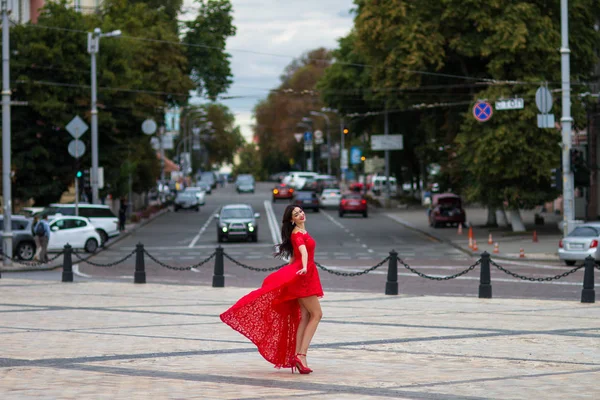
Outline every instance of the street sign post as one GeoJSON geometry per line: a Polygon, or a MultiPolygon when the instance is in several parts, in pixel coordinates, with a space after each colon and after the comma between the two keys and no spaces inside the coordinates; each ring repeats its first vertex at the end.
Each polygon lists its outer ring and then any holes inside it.
{"type": "Polygon", "coordinates": [[[524,107],[524,99],[522,98],[514,98],[512,99],[507,99],[499,100],[495,102],[495,109],[498,110],[506,110],[523,109],[524,107]]]}
{"type": "Polygon", "coordinates": [[[361,148],[357,146],[352,146],[350,150],[350,161],[352,165],[356,165],[361,164],[361,160],[362,152],[361,148]]]}
{"type": "Polygon", "coordinates": [[[490,103],[486,101],[478,101],[473,108],[473,114],[476,120],[480,122],[485,122],[492,118],[493,113],[493,109],[490,103]]]}
{"type": "Polygon", "coordinates": [[[294,133],[294,136],[298,144],[302,140],[303,136],[303,134],[301,133],[294,133]]]}
{"type": "MultiPolygon", "coordinates": [[[[86,148],[84,142],[78,140],[89,128],[87,124],[78,116],[75,116],[66,126],[65,128],[74,139],[68,145],[68,153],[75,158],[75,167],[76,175],[79,170],[79,159],[85,152],[86,148]]],[[[75,216],[79,215],[78,205],[79,199],[79,180],[76,176],[75,181],[75,216]]]]}
{"type": "Polygon", "coordinates": [[[74,139],[78,139],[88,130],[88,126],[79,116],[75,116],[66,126],[66,129],[71,135],[74,139]]]}
{"type": "Polygon", "coordinates": [[[535,97],[536,106],[541,113],[537,115],[537,124],[538,128],[555,128],[555,121],[554,114],[549,114],[549,112],[552,108],[553,104],[553,99],[550,91],[544,86],[542,86],[537,89],[535,97]]]}
{"type": "Polygon", "coordinates": [[[322,144],[324,143],[323,138],[323,132],[319,130],[317,130],[314,132],[315,140],[315,144],[322,144]]]}
{"type": "Polygon", "coordinates": [[[142,124],[142,129],[143,133],[147,135],[151,135],[155,133],[157,129],[157,125],[155,121],[152,119],[146,119],[142,124]]]}
{"type": "Polygon", "coordinates": [[[371,149],[375,151],[384,150],[403,150],[403,135],[371,135],[371,149]]]}

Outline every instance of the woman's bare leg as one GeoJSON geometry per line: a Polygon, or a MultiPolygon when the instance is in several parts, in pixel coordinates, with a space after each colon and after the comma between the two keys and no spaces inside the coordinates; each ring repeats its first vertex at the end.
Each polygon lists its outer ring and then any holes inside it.
{"type": "MultiPolygon", "coordinates": [[[[307,351],[320,321],[322,317],[322,312],[319,300],[317,296],[312,296],[299,299],[300,304],[309,312],[308,321],[306,325],[298,353],[303,354],[307,354],[307,351]]],[[[306,356],[299,356],[303,364],[307,367],[306,356]]]]}
{"type": "Polygon", "coordinates": [[[296,343],[295,354],[301,353],[300,349],[307,324],[309,319],[309,315],[308,311],[304,305],[299,301],[300,308],[301,312],[301,319],[299,323],[296,338],[296,343]]]}

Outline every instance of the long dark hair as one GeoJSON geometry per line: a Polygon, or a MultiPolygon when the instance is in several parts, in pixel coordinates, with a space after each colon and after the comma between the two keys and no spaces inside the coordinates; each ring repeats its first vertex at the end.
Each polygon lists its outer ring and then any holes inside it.
{"type": "Polygon", "coordinates": [[[277,258],[284,258],[289,257],[293,255],[293,246],[291,240],[291,235],[295,225],[292,225],[292,213],[295,208],[302,208],[296,205],[288,205],[285,210],[283,214],[281,231],[282,243],[275,246],[275,251],[274,256],[277,258]]]}

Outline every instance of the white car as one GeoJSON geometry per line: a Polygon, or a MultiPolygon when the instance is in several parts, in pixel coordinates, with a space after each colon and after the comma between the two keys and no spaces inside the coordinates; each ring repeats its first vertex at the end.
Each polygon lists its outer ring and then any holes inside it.
{"type": "Polygon", "coordinates": [[[340,203],[341,199],[341,193],[340,189],[324,189],[320,196],[320,203],[322,207],[338,207],[340,203]]]}
{"type": "Polygon", "coordinates": [[[196,196],[200,205],[205,205],[205,195],[206,191],[203,188],[199,187],[188,187],[186,188],[185,188],[184,192],[193,192],[196,196]]]}
{"type": "Polygon", "coordinates": [[[304,187],[305,184],[308,179],[314,179],[319,175],[314,172],[301,172],[295,171],[290,173],[283,178],[282,182],[291,187],[297,190],[299,190],[304,187]]]}
{"type": "MultiPolygon", "coordinates": [[[[118,226],[119,223],[118,218],[112,211],[108,205],[80,203],[78,216],[87,218],[93,224],[101,238],[100,244],[103,245],[111,238],[119,235],[120,233],[118,226]]],[[[43,212],[48,214],[50,221],[55,217],[66,216],[75,216],[75,204],[65,204],[53,203],[43,212]]]]}
{"type": "Polygon", "coordinates": [[[54,252],[58,252],[63,250],[65,245],[68,244],[75,250],[83,249],[87,252],[92,253],[96,251],[101,242],[101,238],[96,229],[88,219],[83,217],[68,216],[66,217],[55,217],[49,224],[51,232],[48,246],[48,250],[54,252]]]}

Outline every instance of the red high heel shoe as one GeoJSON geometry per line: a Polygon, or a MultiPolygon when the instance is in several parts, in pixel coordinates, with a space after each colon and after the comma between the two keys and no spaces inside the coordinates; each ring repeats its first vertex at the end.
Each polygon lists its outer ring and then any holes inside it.
{"type": "MultiPolygon", "coordinates": [[[[294,357],[293,361],[295,362],[295,367],[301,375],[302,374],[309,374],[313,372],[313,370],[305,366],[302,362],[298,356],[307,356],[304,354],[300,354],[300,353],[295,356],[294,357]]],[[[294,367],[292,367],[292,372],[293,374],[294,367]]]]}

